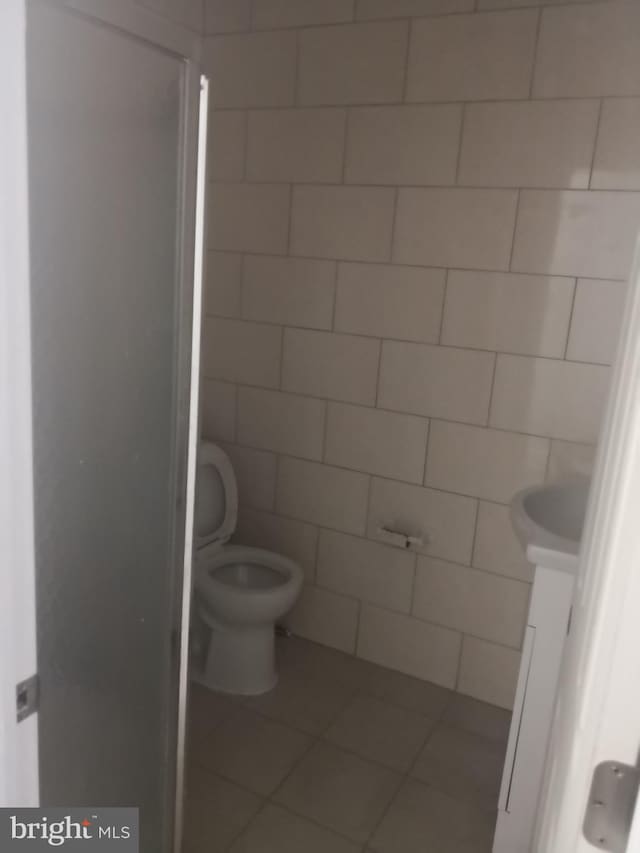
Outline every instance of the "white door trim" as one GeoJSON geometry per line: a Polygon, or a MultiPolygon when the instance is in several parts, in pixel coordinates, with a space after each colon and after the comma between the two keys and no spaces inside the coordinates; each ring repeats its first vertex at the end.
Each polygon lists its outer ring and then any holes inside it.
{"type": "Polygon", "coordinates": [[[36,673],[35,590],[33,524],[29,273],[26,97],[25,0],[5,0],[0,5],[0,113],[5,119],[0,137],[0,472],[0,700],[0,805],[38,805],[37,719],[35,714],[18,725],[16,718],[16,683],[36,673]]]}

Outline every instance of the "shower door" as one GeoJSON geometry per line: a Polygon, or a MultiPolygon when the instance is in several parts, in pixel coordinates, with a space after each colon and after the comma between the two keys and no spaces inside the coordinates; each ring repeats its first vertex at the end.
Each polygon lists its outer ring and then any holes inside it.
{"type": "Polygon", "coordinates": [[[188,582],[187,477],[191,359],[198,78],[183,57],[105,22],[53,4],[33,2],[27,10],[27,51],[37,633],[40,704],[38,717],[40,797],[42,806],[139,806],[142,852],[157,853],[171,849],[176,791],[182,584],[188,582]]]}

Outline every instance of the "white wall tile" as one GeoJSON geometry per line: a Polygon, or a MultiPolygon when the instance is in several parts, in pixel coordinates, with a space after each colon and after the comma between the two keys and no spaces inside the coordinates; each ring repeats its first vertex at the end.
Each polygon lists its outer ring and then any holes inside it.
{"type": "Polygon", "coordinates": [[[443,105],[409,106],[405,105],[354,109],[350,112],[346,161],[346,182],[359,184],[423,185],[450,185],[455,183],[456,168],[463,107],[459,105],[443,105]]]}
{"type": "Polygon", "coordinates": [[[406,264],[422,264],[430,266],[472,268],[496,270],[508,270],[518,193],[514,190],[468,189],[418,189],[400,188],[398,195],[398,205],[394,236],[393,261],[406,264]]]}
{"type": "Polygon", "coordinates": [[[477,10],[488,10],[518,8],[537,6],[543,6],[564,5],[572,3],[579,3],[592,2],[592,0],[478,0],[477,10]]]}
{"type": "Polygon", "coordinates": [[[520,653],[515,650],[471,637],[464,636],[459,678],[457,688],[459,692],[480,700],[503,708],[512,709],[520,663],[520,653]]]}
{"type": "Polygon", "coordinates": [[[312,581],[315,575],[315,568],[318,539],[318,528],[306,523],[276,515],[269,512],[245,508],[239,512],[237,528],[233,541],[245,545],[266,549],[283,555],[293,560],[302,567],[307,580],[312,581]]]}
{"type": "Polygon", "coordinates": [[[320,329],[330,329],[332,324],[336,271],[336,263],[327,261],[267,256],[245,256],[242,289],[242,314],[246,319],[320,329]]]}
{"type": "Polygon", "coordinates": [[[498,355],[490,419],[491,426],[555,438],[588,443],[597,440],[609,383],[609,371],[607,367],[546,359],[527,358],[518,356],[498,355]]]}
{"type": "Polygon", "coordinates": [[[285,622],[294,634],[348,653],[355,653],[359,606],[358,601],[314,586],[305,586],[294,608],[285,618],[285,622]]]}
{"type": "Polygon", "coordinates": [[[392,188],[296,186],[293,192],[291,239],[291,254],[304,256],[369,261],[389,260],[395,199],[395,192],[392,188]]]}
{"type": "Polygon", "coordinates": [[[604,100],[591,185],[595,189],[640,190],[640,153],[637,141],[640,136],[640,99],[618,99],[604,100]]]}
{"type": "Polygon", "coordinates": [[[402,98],[405,62],[408,36],[408,23],[401,21],[385,23],[368,23],[303,30],[299,35],[298,100],[301,105],[331,105],[399,102],[402,98]]]}
{"type": "Polygon", "coordinates": [[[512,269],[516,271],[599,278],[627,279],[640,220],[640,193],[522,191],[520,201],[513,256],[512,269]]]}
{"type": "Polygon", "coordinates": [[[212,181],[241,181],[244,177],[246,134],[247,117],[245,111],[235,110],[220,110],[212,109],[209,120],[208,133],[208,151],[207,178],[212,181]]]}
{"type": "Polygon", "coordinates": [[[284,337],[282,383],[283,390],[373,406],[375,399],[380,342],[369,338],[287,328],[284,337]]]}
{"type": "Polygon", "coordinates": [[[595,445],[578,443],[559,440],[554,440],[551,444],[551,449],[547,474],[547,481],[554,482],[569,479],[579,476],[591,478],[593,471],[596,449],[595,445]]]}
{"type": "Polygon", "coordinates": [[[535,97],[580,97],[640,94],[640,5],[632,2],[598,3],[545,9],[542,16],[537,54],[533,93],[535,97]]]}
{"type": "Polygon", "coordinates": [[[233,320],[213,318],[206,318],[203,327],[203,344],[202,369],[204,377],[251,384],[267,387],[276,387],[279,381],[281,346],[281,330],[276,327],[233,320]]]}
{"type": "Polygon", "coordinates": [[[251,18],[251,0],[205,0],[205,34],[245,31],[250,28],[251,18]]]}
{"type": "Polygon", "coordinates": [[[488,640],[516,648],[520,647],[527,615],[530,585],[521,582],[456,564],[419,556],[418,561],[412,614],[419,618],[488,640]]]}
{"type": "Polygon", "coordinates": [[[361,611],[357,655],[364,659],[449,688],[455,685],[461,639],[460,634],[451,630],[423,622],[404,615],[365,605],[361,611]]]}
{"type": "Polygon", "coordinates": [[[326,403],[313,398],[254,388],[240,387],[238,391],[238,419],[237,434],[239,443],[253,447],[265,449],[311,459],[320,460],[322,456],[326,403]]]}
{"type": "Polygon", "coordinates": [[[448,345],[541,356],[562,358],[565,352],[575,284],[573,279],[509,274],[450,270],[448,274],[441,342],[448,345]]]}
{"type": "Polygon", "coordinates": [[[374,478],[372,483],[367,532],[368,537],[384,542],[388,541],[379,529],[385,527],[423,538],[425,543],[420,551],[425,554],[461,563],[470,563],[477,508],[477,501],[471,498],[383,479],[374,478]]]}
{"type": "Polygon", "coordinates": [[[591,279],[579,279],[577,286],[567,352],[568,359],[606,364],[613,362],[619,340],[628,285],[624,282],[606,281],[591,279]]]}
{"type": "Polygon", "coordinates": [[[410,611],[415,565],[415,555],[399,549],[385,546],[363,539],[323,529],[320,534],[317,571],[317,581],[319,585],[373,604],[408,613],[410,611]]]}
{"type": "Polygon", "coordinates": [[[382,351],[378,403],[381,408],[439,418],[481,424],[487,422],[495,355],[470,350],[388,341],[384,341],[382,351]]]}
{"type": "Polygon", "coordinates": [[[535,101],[471,104],[466,108],[459,176],[458,182],[464,185],[502,187],[588,188],[598,120],[599,100],[562,101],[535,101]]]}
{"type": "Polygon", "coordinates": [[[423,477],[428,428],[428,421],[422,418],[378,410],[366,407],[329,402],[326,438],[325,460],[331,464],[408,482],[421,483],[423,477]]]}
{"type": "Polygon", "coordinates": [[[504,575],[522,581],[529,582],[533,580],[534,567],[527,561],[523,547],[515,535],[510,517],[510,507],[480,500],[474,545],[472,565],[478,568],[504,575]]]}
{"type": "Polygon", "coordinates": [[[209,185],[209,249],[243,252],[253,252],[269,254],[285,254],[287,247],[289,223],[290,191],[286,184],[246,184],[214,183],[209,185]]]}
{"type": "Polygon", "coordinates": [[[203,57],[204,68],[210,79],[210,102],[215,107],[234,108],[278,106],[288,106],[294,103],[296,67],[296,36],[294,32],[281,31],[277,32],[252,33],[211,37],[204,40],[203,57]]]}
{"type": "Polygon", "coordinates": [[[343,263],[339,265],[336,299],[335,331],[430,343],[438,342],[444,294],[445,270],[377,264],[343,263]]]}
{"type": "Polygon", "coordinates": [[[202,383],[200,402],[201,416],[201,436],[210,441],[220,440],[233,441],[235,437],[236,405],[237,388],[234,384],[206,379],[202,383]]]}
{"type": "Polygon", "coordinates": [[[288,27],[347,22],[353,20],[353,12],[354,0],[253,0],[253,25],[255,29],[274,29],[288,27]]]}
{"type": "Polygon", "coordinates": [[[526,487],[544,482],[549,450],[549,440],[520,434],[441,421],[431,421],[425,485],[507,504],[516,492],[526,487]]]}
{"type": "Polygon", "coordinates": [[[282,456],[279,463],[277,495],[277,511],[284,515],[350,533],[363,534],[365,527],[369,482],[369,476],[341,469],[282,456]]]}
{"type": "Polygon", "coordinates": [[[241,306],[242,256],[236,253],[218,252],[209,252],[207,257],[206,266],[205,313],[214,316],[239,317],[241,306]]]}
{"type": "Polygon", "coordinates": [[[276,485],[276,458],[274,454],[247,448],[221,441],[220,445],[230,457],[238,485],[239,506],[244,507],[253,507],[259,509],[271,510],[274,508],[276,485]]]}
{"type": "Polygon", "coordinates": [[[346,112],[341,109],[288,109],[251,111],[248,117],[247,166],[247,179],[251,181],[275,181],[304,183],[341,182],[346,118],[346,112]]]}
{"type": "Polygon", "coordinates": [[[379,19],[405,17],[416,17],[473,11],[475,0],[358,0],[356,14],[358,19],[379,19]]]}
{"type": "Polygon", "coordinates": [[[496,99],[527,98],[531,79],[538,14],[532,10],[513,12],[445,16],[437,19],[426,19],[413,22],[408,72],[407,97],[408,101],[466,101],[496,99]]]}

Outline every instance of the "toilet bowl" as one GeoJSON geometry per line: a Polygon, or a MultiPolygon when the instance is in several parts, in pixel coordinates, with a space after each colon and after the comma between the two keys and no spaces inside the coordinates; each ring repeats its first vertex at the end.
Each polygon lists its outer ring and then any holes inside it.
{"type": "Polygon", "coordinates": [[[263,549],[227,544],[237,525],[237,486],[231,462],[222,449],[210,443],[204,442],[200,445],[196,494],[196,551],[194,561],[195,611],[209,631],[201,682],[213,689],[231,694],[256,695],[272,689],[278,680],[275,662],[275,624],[294,604],[302,588],[303,571],[295,562],[283,556],[263,549]]]}

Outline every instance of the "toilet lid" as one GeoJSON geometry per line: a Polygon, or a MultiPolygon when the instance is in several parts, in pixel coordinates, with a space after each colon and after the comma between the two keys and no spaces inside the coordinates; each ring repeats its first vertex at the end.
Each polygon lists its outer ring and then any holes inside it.
{"type": "Polygon", "coordinates": [[[237,483],[229,456],[220,447],[208,442],[201,442],[199,450],[197,472],[195,506],[195,533],[196,547],[199,549],[216,542],[223,544],[228,541],[237,527],[238,499],[237,483]]]}

